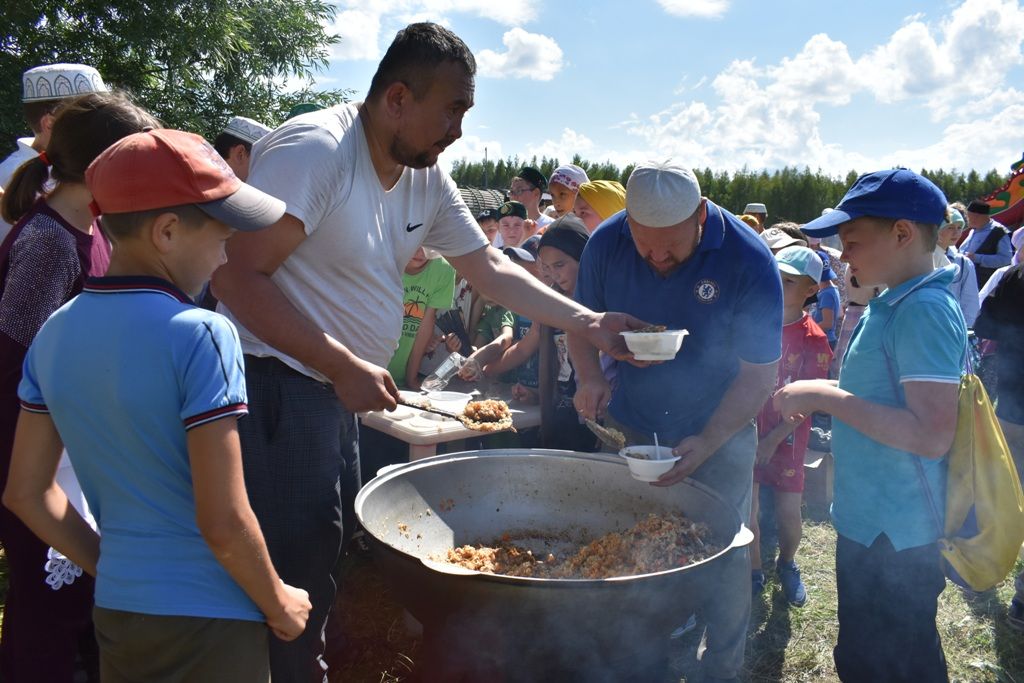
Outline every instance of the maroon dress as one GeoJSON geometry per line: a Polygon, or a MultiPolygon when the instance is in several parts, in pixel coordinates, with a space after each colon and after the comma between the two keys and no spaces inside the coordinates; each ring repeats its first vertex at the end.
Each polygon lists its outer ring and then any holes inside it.
{"type": "MultiPolygon", "coordinates": [[[[109,265],[110,247],[95,221],[91,236],[76,229],[41,200],[17,222],[0,246],[0,490],[6,486],[16,423],[20,410],[17,392],[26,351],[43,323],[52,313],[81,291],[87,276],[104,275],[109,265]]],[[[72,683],[78,655],[87,670],[95,676],[97,656],[91,621],[94,580],[87,574],[55,591],[45,582],[48,545],[40,540],[8,510],[0,505],[0,537],[9,567],[9,582],[0,641],[0,679],[8,683],[47,681],[72,683]]],[[[83,362],[79,359],[67,358],[67,363],[83,362]]]]}

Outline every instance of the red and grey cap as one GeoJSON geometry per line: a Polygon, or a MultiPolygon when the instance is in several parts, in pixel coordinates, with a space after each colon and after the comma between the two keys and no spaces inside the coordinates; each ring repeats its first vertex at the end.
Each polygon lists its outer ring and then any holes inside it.
{"type": "Polygon", "coordinates": [[[114,214],[138,212],[189,204],[195,205],[209,216],[241,231],[256,231],[267,227],[278,221],[285,213],[286,203],[241,181],[209,143],[198,135],[170,129],[155,129],[127,136],[115,143],[92,162],[86,172],[86,183],[94,198],[94,210],[99,214],[114,214]]]}

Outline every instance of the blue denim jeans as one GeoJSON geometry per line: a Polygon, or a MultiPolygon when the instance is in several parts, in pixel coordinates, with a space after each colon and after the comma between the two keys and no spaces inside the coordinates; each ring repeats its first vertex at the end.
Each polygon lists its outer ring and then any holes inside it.
{"type": "Polygon", "coordinates": [[[849,682],[870,681],[874,683],[945,683],[948,679],[946,663],[936,625],[937,599],[945,587],[946,580],[940,568],[938,547],[935,543],[896,551],[886,534],[880,534],[869,548],[841,535],[837,539],[836,559],[839,635],[833,655],[840,680],[849,682]]]}

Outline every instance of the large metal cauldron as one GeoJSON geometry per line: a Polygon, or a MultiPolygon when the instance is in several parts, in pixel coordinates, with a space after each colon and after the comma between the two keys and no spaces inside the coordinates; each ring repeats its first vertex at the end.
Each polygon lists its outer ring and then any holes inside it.
{"type": "Polygon", "coordinates": [[[492,450],[438,456],[390,469],[367,484],[356,497],[356,514],[366,530],[378,567],[400,601],[424,627],[424,650],[416,664],[423,681],[545,680],[660,681],[667,666],[668,634],[682,624],[707,595],[715,595],[723,568],[748,561],[743,549],[753,538],[736,511],[709,488],[691,480],[664,489],[633,480],[624,461],[617,456],[544,450],[492,450]],[[689,518],[706,523],[724,550],[703,562],[658,573],[601,580],[565,580],[510,577],[475,572],[431,560],[457,545],[491,541],[509,532],[536,552],[546,550],[550,535],[564,535],[556,553],[612,531],[626,530],[647,514],[680,510],[689,518]]]}

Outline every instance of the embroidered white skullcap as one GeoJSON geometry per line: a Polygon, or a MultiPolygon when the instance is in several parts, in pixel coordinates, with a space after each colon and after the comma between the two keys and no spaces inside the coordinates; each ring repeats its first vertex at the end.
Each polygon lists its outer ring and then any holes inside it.
{"type": "Polygon", "coordinates": [[[626,210],[631,221],[647,227],[657,228],[672,226],[682,222],[693,215],[698,209],[701,198],[699,183],[692,171],[671,160],[657,162],[651,161],[637,165],[628,179],[626,189],[626,210]]]}
{"type": "Polygon", "coordinates": [[[753,202],[747,204],[743,212],[745,214],[767,214],[766,207],[764,203],[753,202]]]}
{"type": "Polygon", "coordinates": [[[551,183],[559,183],[573,191],[578,191],[580,185],[589,181],[589,178],[585,170],[578,166],[571,164],[558,166],[552,174],[548,182],[549,187],[551,183]]]}
{"type": "Polygon", "coordinates": [[[23,73],[23,103],[60,99],[89,93],[110,91],[95,68],[86,65],[61,63],[35,67],[23,73]]]}
{"type": "Polygon", "coordinates": [[[255,120],[250,118],[239,116],[235,116],[230,119],[222,132],[227,133],[239,139],[249,143],[254,143],[267,134],[272,130],[270,128],[255,120]]]}

